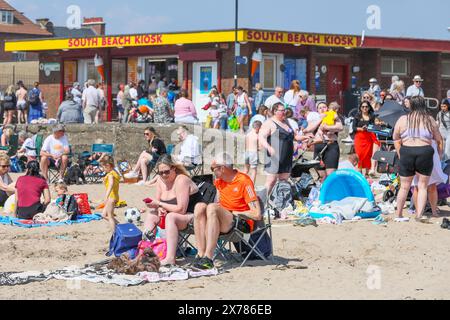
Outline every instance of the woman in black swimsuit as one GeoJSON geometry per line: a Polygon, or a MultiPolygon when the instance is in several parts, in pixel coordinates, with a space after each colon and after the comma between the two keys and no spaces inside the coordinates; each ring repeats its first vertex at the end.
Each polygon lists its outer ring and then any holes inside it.
{"type": "Polygon", "coordinates": [[[167,254],[165,259],[161,261],[161,265],[175,264],[176,251],[177,247],[179,231],[186,229],[193,217],[194,208],[196,204],[201,196],[196,185],[190,178],[186,170],[182,164],[175,163],[170,155],[164,154],[159,159],[157,167],[159,177],[156,183],[156,197],[151,203],[147,205],[150,209],[145,219],[144,226],[144,233],[155,232],[156,226],[161,222],[161,217],[165,216],[165,223],[167,246],[167,254]]]}
{"type": "Polygon", "coordinates": [[[287,180],[290,175],[293,163],[293,155],[294,147],[293,143],[294,139],[301,140],[300,136],[296,136],[293,130],[289,125],[286,119],[286,109],[282,103],[275,103],[271,110],[273,115],[269,120],[265,121],[259,132],[259,141],[262,147],[267,150],[265,169],[267,176],[265,187],[269,195],[277,180],[287,180]]]}

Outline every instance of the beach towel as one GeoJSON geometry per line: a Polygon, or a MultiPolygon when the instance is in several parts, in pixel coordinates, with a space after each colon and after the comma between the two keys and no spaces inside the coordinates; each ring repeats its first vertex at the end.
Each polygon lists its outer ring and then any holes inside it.
{"type": "Polygon", "coordinates": [[[347,220],[353,219],[357,213],[362,212],[372,212],[375,207],[373,202],[365,198],[348,197],[338,201],[333,201],[329,203],[318,206],[313,206],[309,211],[318,214],[331,214],[335,216],[339,216],[347,220]]]}
{"type": "Polygon", "coordinates": [[[141,272],[135,275],[123,275],[107,269],[106,266],[92,266],[84,268],[70,267],[61,270],[40,272],[33,271],[27,272],[0,272],[0,286],[11,286],[27,284],[33,282],[41,282],[53,279],[67,281],[68,286],[75,288],[80,287],[80,281],[87,281],[93,283],[99,283],[112,284],[124,287],[141,285],[147,283],[152,283],[164,281],[179,281],[206,276],[215,276],[219,274],[218,269],[196,271],[177,267],[171,268],[161,267],[159,272],[141,272]]]}
{"type": "Polygon", "coordinates": [[[33,228],[45,226],[50,227],[68,225],[83,223],[87,223],[93,221],[98,221],[102,219],[101,214],[91,214],[89,215],[81,215],[77,216],[76,220],[69,220],[61,222],[37,223],[32,220],[25,220],[7,216],[0,216],[0,224],[26,228],[33,228]]]}

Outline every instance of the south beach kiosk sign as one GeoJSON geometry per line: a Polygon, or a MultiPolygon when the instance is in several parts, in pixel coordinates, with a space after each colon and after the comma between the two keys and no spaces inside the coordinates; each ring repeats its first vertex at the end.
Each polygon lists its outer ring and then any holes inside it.
{"type": "MultiPolygon", "coordinates": [[[[146,34],[77,38],[49,39],[24,40],[16,41],[12,40],[5,43],[5,51],[9,52],[16,51],[31,51],[64,50],[89,49],[101,48],[153,46],[183,44],[234,42],[235,38],[234,31],[207,31],[203,32],[178,33],[160,34],[146,34]]],[[[295,44],[325,46],[358,47],[358,37],[341,35],[330,35],[286,32],[247,30],[238,30],[238,41],[243,42],[260,42],[286,44],[295,44]]]]}

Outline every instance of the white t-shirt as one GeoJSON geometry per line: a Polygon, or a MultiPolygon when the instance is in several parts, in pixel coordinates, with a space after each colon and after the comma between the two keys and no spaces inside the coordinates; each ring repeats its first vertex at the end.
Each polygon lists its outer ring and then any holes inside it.
{"type": "Polygon", "coordinates": [[[25,140],[22,146],[22,148],[25,148],[25,155],[28,156],[32,157],[36,157],[35,142],[32,138],[29,138],[25,140]]]}
{"type": "Polygon", "coordinates": [[[321,117],[319,113],[315,112],[309,112],[307,116],[307,120],[308,124],[312,122],[315,122],[321,120],[321,117]]]}
{"type": "Polygon", "coordinates": [[[264,105],[270,109],[271,109],[274,104],[280,102],[284,104],[284,103],[281,99],[274,95],[273,95],[266,99],[264,105]]]}
{"type": "Polygon", "coordinates": [[[69,151],[69,143],[67,138],[68,137],[64,135],[63,137],[59,139],[55,139],[53,135],[48,136],[43,143],[42,150],[51,154],[55,156],[60,156],[69,151]]]}
{"type": "Polygon", "coordinates": [[[349,169],[356,170],[356,169],[352,163],[348,160],[343,161],[339,162],[338,169],[349,169]]]}
{"type": "Polygon", "coordinates": [[[190,162],[193,159],[194,164],[198,164],[201,162],[200,158],[200,146],[198,140],[198,138],[191,134],[189,134],[183,142],[182,141],[180,153],[178,157],[178,160],[182,162],[186,161],[190,162]]]}
{"type": "Polygon", "coordinates": [[[295,131],[293,132],[298,132],[299,128],[298,123],[293,119],[289,118],[287,119],[289,126],[290,124],[290,127],[295,131]]]}
{"type": "Polygon", "coordinates": [[[130,96],[133,100],[137,100],[138,94],[137,89],[133,88],[132,87],[129,91],[130,96]]]}
{"type": "Polygon", "coordinates": [[[287,103],[290,107],[294,109],[297,105],[299,101],[299,95],[298,91],[294,96],[294,90],[290,90],[285,93],[284,98],[285,103],[287,103]]]}

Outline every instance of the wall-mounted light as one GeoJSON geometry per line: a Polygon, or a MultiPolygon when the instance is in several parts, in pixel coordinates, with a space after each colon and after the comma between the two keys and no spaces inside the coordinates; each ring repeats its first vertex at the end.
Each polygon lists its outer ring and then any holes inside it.
{"type": "Polygon", "coordinates": [[[348,50],[352,49],[352,47],[343,47],[348,50]]]}
{"type": "Polygon", "coordinates": [[[240,44],[244,45],[248,43],[247,41],[244,41],[240,42],[240,44]]]}
{"type": "Polygon", "coordinates": [[[297,47],[299,47],[303,44],[298,43],[294,43],[293,45],[297,47]]]}
{"type": "Polygon", "coordinates": [[[115,48],[119,49],[123,49],[125,47],[121,46],[119,46],[115,48]]]}
{"type": "Polygon", "coordinates": [[[185,44],[175,44],[178,46],[183,46],[185,44]]]}
{"type": "Polygon", "coordinates": [[[66,52],[70,50],[68,49],[62,49],[62,51],[66,52]]]}

